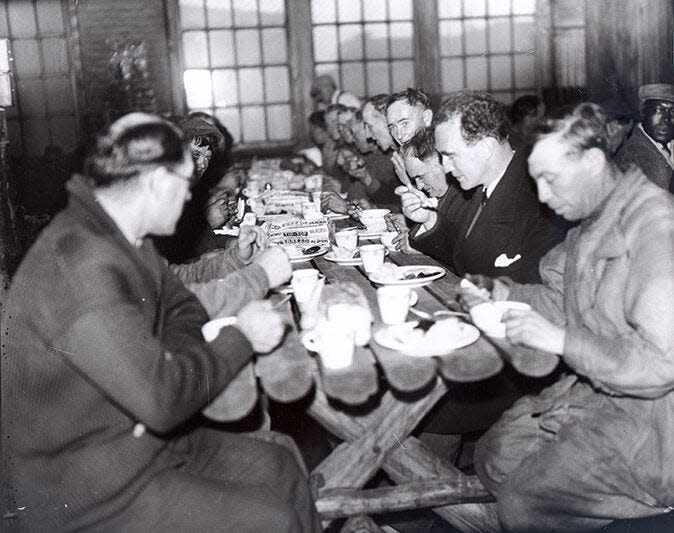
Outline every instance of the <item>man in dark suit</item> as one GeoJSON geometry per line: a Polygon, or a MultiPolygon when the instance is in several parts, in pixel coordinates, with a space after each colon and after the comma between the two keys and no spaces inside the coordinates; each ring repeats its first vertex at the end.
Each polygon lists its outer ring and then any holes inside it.
{"type": "MultiPolygon", "coordinates": [[[[460,91],[452,95],[443,103],[433,122],[436,148],[441,153],[444,172],[451,173],[465,191],[474,190],[471,202],[458,226],[458,233],[455,238],[451,267],[460,277],[467,273],[488,275],[492,277],[507,276],[522,283],[539,281],[538,262],[543,255],[563,238],[562,231],[555,226],[553,217],[537,200],[535,184],[528,174],[526,164],[526,154],[513,151],[507,139],[509,123],[504,106],[487,93],[475,91],[460,91]]],[[[431,232],[437,219],[431,213],[421,232],[417,232],[417,239],[422,238],[425,231],[431,232]]],[[[413,212],[416,204],[407,208],[413,212]]]]}
{"type": "Polygon", "coordinates": [[[665,190],[671,190],[673,180],[674,158],[674,84],[647,84],[640,87],[639,96],[642,112],[642,121],[634,129],[632,136],[625,142],[616,155],[616,162],[623,167],[632,164],[637,165],[646,175],[649,179],[665,190]]]}
{"type": "Polygon", "coordinates": [[[209,322],[213,338],[207,340],[200,329],[209,319],[203,307],[170,271],[147,235],[168,235],[174,231],[193,180],[194,163],[181,132],[161,118],[135,112],[115,122],[85,162],[86,176],[75,176],[69,183],[69,206],[52,221],[27,254],[15,276],[5,305],[2,323],[3,515],[16,516],[20,531],[79,530],[114,531],[318,531],[320,527],[304,475],[291,449],[260,439],[200,427],[200,412],[237,374],[256,352],[268,352],[283,338],[284,322],[266,302],[251,302],[238,312],[235,321],[209,322]]]}

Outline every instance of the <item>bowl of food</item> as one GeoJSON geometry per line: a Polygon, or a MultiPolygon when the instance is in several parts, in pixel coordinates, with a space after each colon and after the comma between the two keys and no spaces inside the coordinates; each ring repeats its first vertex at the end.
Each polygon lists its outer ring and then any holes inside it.
{"type": "Polygon", "coordinates": [[[369,233],[384,233],[387,229],[386,221],[384,217],[391,212],[389,209],[365,209],[360,213],[359,217],[362,224],[366,226],[366,231],[369,233]]]}

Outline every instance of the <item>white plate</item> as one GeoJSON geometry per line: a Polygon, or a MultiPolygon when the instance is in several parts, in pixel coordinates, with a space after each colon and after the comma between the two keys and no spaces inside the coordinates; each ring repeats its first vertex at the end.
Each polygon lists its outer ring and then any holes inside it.
{"type": "Polygon", "coordinates": [[[334,212],[328,212],[324,213],[324,215],[327,219],[332,220],[345,220],[350,218],[351,217],[347,214],[342,214],[334,212]]]}
{"type": "Polygon", "coordinates": [[[338,264],[346,266],[362,266],[362,260],[360,257],[356,258],[337,258],[333,250],[324,255],[326,260],[338,264]]]}
{"type": "MultiPolygon", "coordinates": [[[[307,261],[313,258],[320,256],[324,254],[329,250],[329,246],[321,246],[318,251],[311,254],[303,254],[296,256],[289,256],[290,263],[295,263],[307,261]]],[[[312,246],[308,246],[308,248],[312,246]]]]}
{"type": "MultiPolygon", "coordinates": [[[[330,251],[325,255],[325,259],[331,262],[345,266],[362,266],[362,258],[358,257],[359,258],[348,258],[342,259],[336,257],[334,251],[330,251]]],[[[385,256],[389,254],[388,250],[385,250],[385,256]]]]}
{"type": "Polygon", "coordinates": [[[480,334],[476,327],[453,319],[447,319],[436,322],[427,333],[415,328],[419,321],[406,322],[400,325],[383,327],[374,333],[374,341],[380,345],[413,357],[429,357],[445,355],[457,349],[471,344],[479,338],[480,334]]]}
{"type": "Polygon", "coordinates": [[[358,237],[361,238],[373,238],[380,237],[384,232],[368,232],[364,230],[358,233],[358,237]]]}
{"type": "Polygon", "coordinates": [[[401,277],[405,274],[409,273],[424,272],[432,273],[432,275],[423,278],[405,279],[391,279],[387,277],[383,278],[376,272],[369,275],[369,279],[375,283],[386,285],[398,285],[420,287],[427,285],[445,275],[446,272],[444,268],[432,265],[412,265],[408,266],[398,266],[397,270],[401,277]]]}

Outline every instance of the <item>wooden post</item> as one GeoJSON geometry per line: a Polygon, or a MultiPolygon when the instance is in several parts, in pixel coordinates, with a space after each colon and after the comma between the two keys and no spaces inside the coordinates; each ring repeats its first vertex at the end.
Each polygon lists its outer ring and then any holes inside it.
{"type": "Polygon", "coordinates": [[[313,103],[310,96],[310,92],[313,81],[314,73],[310,0],[294,0],[286,3],[289,45],[290,76],[291,82],[291,98],[293,111],[293,138],[301,144],[308,142],[308,117],[312,110],[313,103]]]}
{"type": "Polygon", "coordinates": [[[432,102],[439,102],[442,98],[442,92],[439,37],[437,1],[414,0],[413,7],[414,29],[414,40],[415,78],[416,87],[422,89],[429,94],[432,102]]]}
{"type": "Polygon", "coordinates": [[[9,146],[5,110],[0,107],[0,312],[2,307],[9,284],[11,274],[15,267],[20,253],[17,231],[17,222],[11,202],[11,195],[9,168],[9,159],[8,150],[9,146]]]}

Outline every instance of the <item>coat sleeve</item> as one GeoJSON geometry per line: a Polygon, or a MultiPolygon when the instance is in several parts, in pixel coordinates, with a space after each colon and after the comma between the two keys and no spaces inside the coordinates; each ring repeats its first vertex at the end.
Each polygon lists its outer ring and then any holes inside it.
{"type": "Polygon", "coordinates": [[[71,316],[62,322],[68,325],[50,340],[52,348],[132,419],[140,421],[157,433],[170,432],[202,409],[231,381],[252,356],[252,348],[243,334],[233,327],[224,328],[213,342],[205,343],[200,327],[207,319],[206,313],[197,300],[165,266],[161,266],[163,313],[154,311],[157,303],[139,295],[132,287],[128,272],[110,258],[106,262],[105,251],[93,250],[85,261],[61,263],[78,297],[71,316]],[[148,313],[144,306],[151,306],[148,313]]]}
{"type": "Polygon", "coordinates": [[[188,263],[178,264],[170,264],[169,268],[184,284],[207,282],[211,280],[224,278],[230,273],[246,265],[238,258],[235,246],[231,246],[225,249],[207,253],[203,255],[196,260],[188,263]]]}
{"type": "Polygon", "coordinates": [[[204,283],[189,283],[185,285],[197,297],[211,318],[236,314],[244,305],[253,300],[258,300],[263,298],[269,290],[269,280],[265,272],[259,265],[251,264],[239,270],[230,273],[222,279],[214,279],[204,283]]]}
{"type": "Polygon", "coordinates": [[[618,334],[608,331],[604,334],[595,333],[584,327],[567,328],[564,358],[569,365],[601,387],[613,392],[640,397],[654,398],[674,390],[674,330],[672,319],[674,311],[674,212],[668,197],[669,209],[656,205],[640,205],[636,216],[640,219],[636,227],[625,226],[629,229],[627,235],[629,263],[624,291],[615,295],[615,304],[623,309],[626,333],[618,334]]]}

